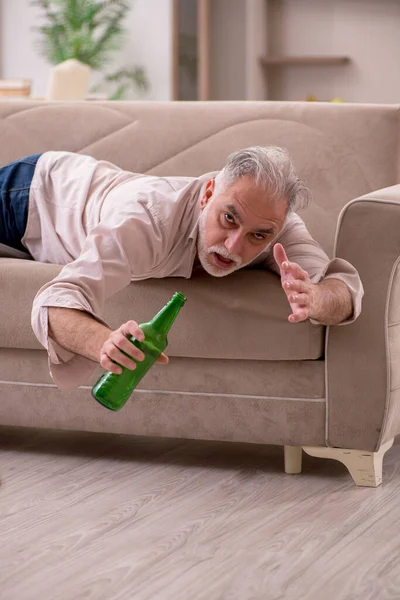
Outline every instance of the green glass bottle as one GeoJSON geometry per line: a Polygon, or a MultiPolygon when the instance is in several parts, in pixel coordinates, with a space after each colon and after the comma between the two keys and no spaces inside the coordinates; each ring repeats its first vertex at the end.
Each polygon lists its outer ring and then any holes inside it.
{"type": "Polygon", "coordinates": [[[115,411],[121,409],[128,399],[137,385],[167,346],[167,335],[186,299],[181,293],[175,293],[171,300],[158,312],[150,322],[140,324],[139,326],[143,331],[145,338],[143,342],[139,342],[135,337],[129,336],[130,341],[144,353],[145,357],[143,361],[136,361],[136,369],[132,371],[122,366],[122,374],[117,374],[110,372],[105,372],[93,387],[92,392],[93,397],[104,406],[115,411]]]}

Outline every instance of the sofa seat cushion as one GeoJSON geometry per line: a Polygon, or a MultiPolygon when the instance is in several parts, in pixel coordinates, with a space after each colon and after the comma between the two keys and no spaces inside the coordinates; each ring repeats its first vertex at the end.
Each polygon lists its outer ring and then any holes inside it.
{"type": "MultiPolygon", "coordinates": [[[[107,301],[105,315],[107,321],[113,329],[126,320],[133,319],[140,323],[149,320],[169,299],[175,291],[180,291],[187,297],[187,301],[169,335],[168,355],[173,356],[214,359],[273,360],[294,360],[317,359],[323,356],[325,328],[308,321],[293,325],[287,321],[290,310],[286,297],[281,287],[279,277],[272,273],[257,269],[245,269],[224,278],[214,278],[201,271],[188,280],[182,278],[152,279],[133,283],[107,301]]],[[[30,314],[33,298],[40,287],[56,276],[60,270],[59,266],[2,257],[0,264],[0,347],[9,348],[37,349],[41,347],[31,329],[30,314]]]]}

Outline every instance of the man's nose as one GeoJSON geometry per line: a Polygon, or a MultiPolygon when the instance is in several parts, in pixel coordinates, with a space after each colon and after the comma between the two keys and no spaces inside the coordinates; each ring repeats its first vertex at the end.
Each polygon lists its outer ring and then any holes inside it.
{"type": "Polygon", "coordinates": [[[243,237],[239,231],[232,231],[227,237],[225,241],[225,247],[230,253],[235,254],[241,255],[243,247],[243,237]]]}

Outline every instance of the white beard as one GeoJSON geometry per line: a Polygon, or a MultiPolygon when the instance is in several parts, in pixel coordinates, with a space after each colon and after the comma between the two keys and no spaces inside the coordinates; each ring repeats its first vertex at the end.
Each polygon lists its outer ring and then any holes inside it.
{"type": "Polygon", "coordinates": [[[223,245],[217,246],[207,247],[205,241],[205,222],[211,203],[210,201],[203,210],[199,219],[199,234],[197,248],[200,262],[205,271],[211,275],[217,277],[222,277],[228,275],[250,263],[244,263],[238,255],[230,253],[223,245]],[[229,260],[234,261],[231,267],[223,269],[218,267],[212,263],[212,257],[213,253],[217,253],[229,260]]]}

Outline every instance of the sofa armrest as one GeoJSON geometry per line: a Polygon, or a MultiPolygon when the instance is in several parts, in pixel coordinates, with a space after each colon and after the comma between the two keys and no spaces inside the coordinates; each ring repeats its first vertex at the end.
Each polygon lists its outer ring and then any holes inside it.
{"type": "Polygon", "coordinates": [[[400,184],[358,198],[345,206],[339,218],[335,246],[335,255],[347,260],[357,268],[363,283],[365,292],[362,313],[356,321],[348,326],[328,328],[326,342],[327,446],[375,451],[386,441],[400,432],[400,218],[400,184]]]}

